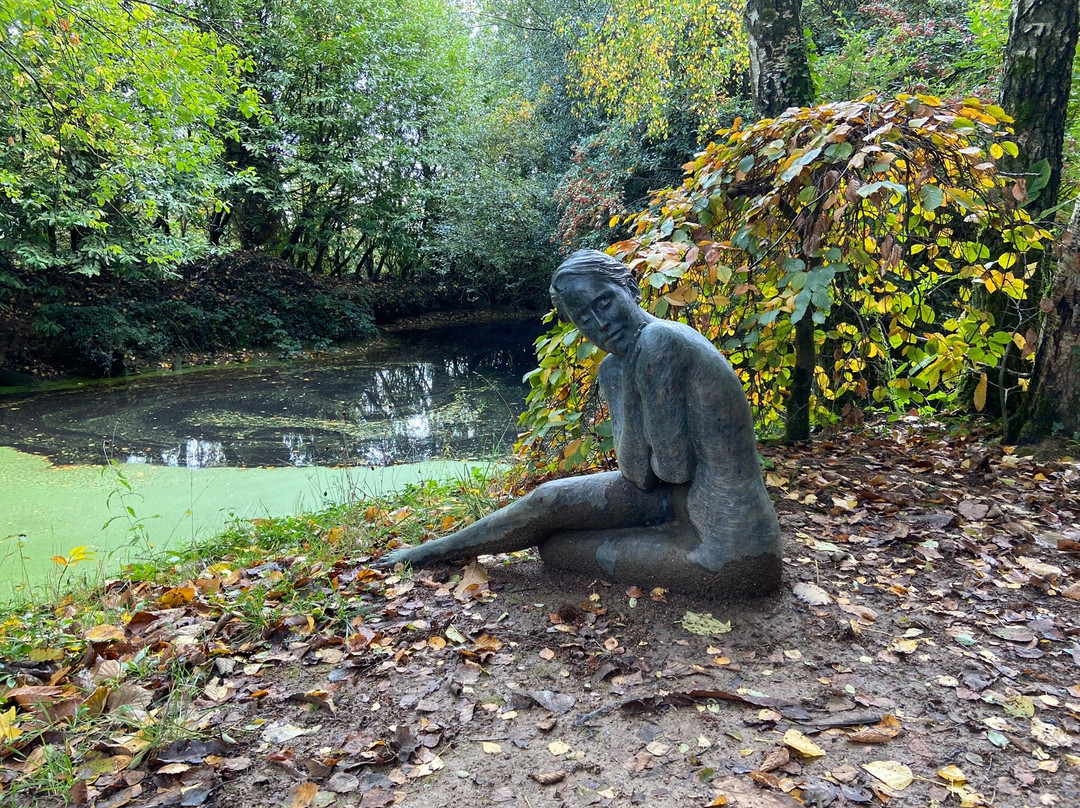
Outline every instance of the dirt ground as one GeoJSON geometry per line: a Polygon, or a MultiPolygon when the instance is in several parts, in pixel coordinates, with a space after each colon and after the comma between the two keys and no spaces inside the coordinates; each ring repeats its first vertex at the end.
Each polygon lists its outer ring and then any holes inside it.
{"type": "Polygon", "coordinates": [[[769,479],[786,536],[785,580],[781,593],[750,602],[720,603],[547,573],[537,560],[484,559],[454,587],[444,572],[389,583],[384,611],[366,621],[368,635],[313,650],[309,642],[286,644],[251,675],[220,677],[237,691],[218,719],[240,743],[227,754],[251,760],[250,767],[220,778],[219,805],[455,806],[656,805],[823,806],[870,805],[1073,806],[1080,801],[1080,687],[1080,466],[1067,460],[1042,461],[913,432],[901,443],[863,438],[775,456],[769,479]],[[684,628],[685,616],[706,613],[722,622],[696,630],[684,628]],[[369,653],[390,635],[398,639],[384,653],[369,653]]]}
{"type": "MultiPolygon", "coordinates": [[[[140,759],[115,739],[106,748],[115,771],[95,774],[79,796],[96,806],[432,806],[818,806],[1075,806],[1080,800],[1080,465],[1064,454],[1076,446],[1045,447],[1035,456],[983,444],[983,435],[951,436],[912,425],[879,438],[867,435],[820,441],[810,450],[766,450],[767,484],[775,498],[785,537],[785,574],[781,592],[754,601],[726,602],[550,573],[535,557],[485,557],[466,568],[383,575],[356,561],[312,577],[313,599],[348,611],[348,632],[333,635],[299,615],[259,638],[246,635],[243,623],[198,607],[135,613],[122,631],[126,648],[152,647],[167,637],[179,659],[203,660],[193,711],[200,716],[201,736],[140,759]]],[[[244,571],[247,581],[270,573],[270,564],[244,571]]]]}

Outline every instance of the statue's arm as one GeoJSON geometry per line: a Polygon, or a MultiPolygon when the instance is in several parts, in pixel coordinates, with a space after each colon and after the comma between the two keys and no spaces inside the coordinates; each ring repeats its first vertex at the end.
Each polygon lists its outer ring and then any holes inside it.
{"type": "Polygon", "coordinates": [[[609,355],[601,364],[599,375],[601,394],[608,407],[612,423],[613,441],[621,475],[643,491],[651,491],[657,483],[657,479],[651,468],[647,441],[644,430],[641,402],[635,390],[628,395],[624,383],[624,368],[621,360],[609,355]]]}
{"type": "Polygon", "coordinates": [[[672,484],[688,483],[692,480],[695,469],[695,460],[690,441],[687,406],[688,386],[698,382],[689,371],[689,354],[676,335],[661,327],[652,326],[646,329],[639,338],[640,345],[634,363],[634,380],[641,397],[644,436],[651,453],[651,468],[658,478],[672,484]]]}

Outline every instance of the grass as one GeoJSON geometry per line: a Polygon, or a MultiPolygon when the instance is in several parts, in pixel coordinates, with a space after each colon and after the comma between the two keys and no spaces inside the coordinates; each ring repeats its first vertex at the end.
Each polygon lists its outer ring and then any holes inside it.
{"type": "Polygon", "coordinates": [[[296,516],[238,521],[213,538],[143,559],[115,579],[79,578],[79,566],[94,560],[68,558],[53,583],[0,605],[0,684],[9,695],[12,688],[39,688],[0,705],[0,805],[25,805],[30,798],[58,804],[76,801],[99,779],[151,759],[172,742],[201,736],[206,730],[194,705],[213,675],[215,656],[279,644],[287,635],[320,633],[347,638],[379,604],[385,588],[401,579],[373,572],[363,562],[398,544],[410,544],[455,530],[496,507],[515,481],[506,473],[476,473],[453,482],[425,482],[381,498],[368,498],[296,516]],[[172,627],[198,624],[198,642],[181,643],[172,627]]]}

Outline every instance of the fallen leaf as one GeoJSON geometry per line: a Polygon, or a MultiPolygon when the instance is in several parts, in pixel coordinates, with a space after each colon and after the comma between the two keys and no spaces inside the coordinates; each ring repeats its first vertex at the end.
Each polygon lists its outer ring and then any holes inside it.
{"type": "Polygon", "coordinates": [[[464,569],[461,580],[454,591],[454,597],[459,601],[464,602],[479,595],[483,591],[487,589],[489,577],[485,569],[474,561],[464,569]]]}
{"type": "Polygon", "coordinates": [[[576,702],[576,698],[568,694],[558,693],[548,690],[532,690],[527,693],[535,702],[552,713],[559,714],[565,713],[571,709],[576,702]]]}
{"type": "Polygon", "coordinates": [[[263,729],[262,736],[263,740],[273,744],[282,744],[301,736],[315,733],[321,728],[321,724],[310,728],[305,728],[299,727],[289,724],[284,724],[272,722],[263,729]]]}
{"type": "Polygon", "coordinates": [[[848,740],[856,743],[873,744],[885,743],[898,736],[902,728],[900,723],[894,716],[887,714],[881,718],[878,724],[852,733],[846,736],[848,740]]]}
{"type": "Polygon", "coordinates": [[[558,757],[563,755],[570,751],[572,747],[561,741],[554,741],[548,744],[548,749],[551,754],[558,757]]]}
{"type": "Polygon", "coordinates": [[[1039,743],[1052,748],[1072,748],[1073,740],[1065,730],[1053,724],[1041,720],[1037,717],[1032,717],[1030,733],[1039,743]]]}
{"type": "Polygon", "coordinates": [[[563,771],[554,771],[548,772],[538,771],[534,771],[529,774],[532,779],[542,785],[552,785],[560,782],[565,779],[566,773],[563,771]]]}
{"type": "Polygon", "coordinates": [[[967,776],[956,766],[951,764],[939,770],[938,774],[950,784],[957,785],[964,784],[967,780],[967,776]]]}
{"type": "Polygon", "coordinates": [[[1020,556],[1016,561],[1029,572],[1038,577],[1055,584],[1057,577],[1063,574],[1062,568],[1041,562],[1037,559],[1025,556],[1020,556]]]}
{"type": "Polygon", "coordinates": [[[898,791],[902,791],[912,783],[914,778],[909,767],[897,761],[885,760],[877,760],[862,765],[863,769],[890,787],[898,791]]]}
{"type": "Polygon", "coordinates": [[[724,634],[731,631],[731,621],[723,622],[713,617],[711,613],[701,614],[687,611],[681,621],[682,626],[688,631],[695,634],[705,636],[724,634]]]}
{"type": "Polygon", "coordinates": [[[296,784],[290,792],[284,804],[284,808],[309,808],[317,795],[318,787],[315,783],[309,782],[296,784]]]}
{"type": "Polygon", "coordinates": [[[958,503],[957,510],[964,519],[970,521],[974,521],[983,519],[989,511],[989,505],[974,500],[966,499],[958,503]]]}
{"type": "Polygon", "coordinates": [[[790,751],[785,747],[774,747],[766,756],[759,769],[764,772],[770,772],[788,765],[790,762],[790,751]]]}
{"type": "Polygon", "coordinates": [[[124,632],[119,628],[110,624],[100,624],[90,629],[85,635],[86,640],[92,642],[100,642],[123,641],[125,638],[124,632]]]}
{"type": "Polygon", "coordinates": [[[13,741],[22,735],[23,731],[15,725],[17,718],[17,712],[15,706],[0,714],[0,741],[7,743],[13,741]]]}
{"type": "Polygon", "coordinates": [[[798,582],[793,588],[793,592],[797,598],[810,605],[816,606],[830,604],[833,599],[825,590],[816,584],[805,582],[798,582]]]}
{"type": "Polygon", "coordinates": [[[784,745],[797,754],[805,758],[812,759],[825,756],[825,751],[820,747],[811,741],[808,737],[798,730],[794,729],[789,729],[785,734],[783,738],[784,745]]]}
{"type": "Polygon", "coordinates": [[[360,784],[360,780],[357,776],[343,772],[336,772],[329,778],[325,784],[325,788],[329,791],[336,793],[350,793],[357,790],[360,784]]]}
{"type": "Polygon", "coordinates": [[[182,607],[190,603],[194,600],[196,592],[195,588],[191,586],[184,586],[171,589],[162,594],[159,600],[159,605],[163,608],[169,609],[182,607]]]}
{"type": "Polygon", "coordinates": [[[502,748],[498,743],[485,741],[482,744],[483,753],[488,754],[498,754],[502,752],[502,748]]]}
{"type": "Polygon", "coordinates": [[[713,781],[712,785],[718,790],[716,796],[709,806],[736,806],[740,808],[803,808],[803,803],[786,793],[770,791],[758,788],[752,781],[736,777],[727,777],[713,781]]]}
{"type": "Polygon", "coordinates": [[[456,644],[463,644],[469,641],[454,625],[449,625],[444,633],[447,639],[456,644]]]}

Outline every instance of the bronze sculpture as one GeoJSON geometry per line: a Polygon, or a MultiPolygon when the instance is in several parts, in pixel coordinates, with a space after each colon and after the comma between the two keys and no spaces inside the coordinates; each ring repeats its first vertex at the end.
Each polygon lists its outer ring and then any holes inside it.
{"type": "Polygon", "coordinates": [[[626,582],[719,596],[765,594],[778,588],[781,574],[781,543],[779,525],[761,475],[750,408],[732,367],[710,342],[689,326],[656,318],[639,307],[640,291],[626,267],[605,253],[585,249],[571,255],[554,273],[550,291],[561,316],[570,320],[586,338],[608,353],[599,370],[600,391],[610,410],[619,471],[561,479],[542,484],[531,493],[454,534],[418,546],[392,551],[379,562],[386,566],[405,561],[413,566],[537,546],[545,564],[626,582]]]}

